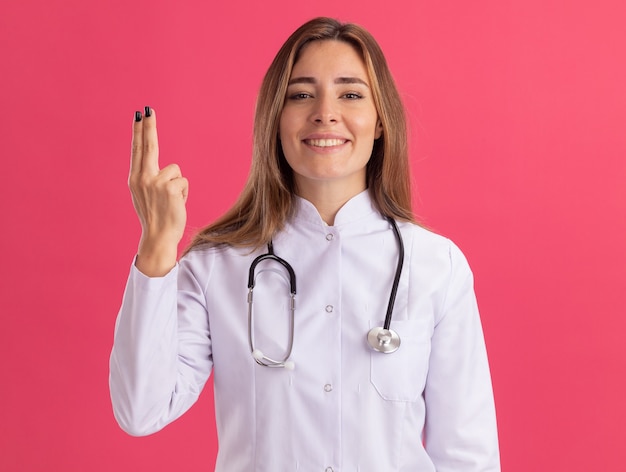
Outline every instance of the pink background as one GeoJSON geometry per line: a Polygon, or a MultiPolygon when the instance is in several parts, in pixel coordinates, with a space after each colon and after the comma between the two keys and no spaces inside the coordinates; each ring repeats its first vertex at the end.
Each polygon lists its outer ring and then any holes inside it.
{"type": "Polygon", "coordinates": [[[278,47],[300,23],[321,14],[361,23],[375,35],[385,51],[409,112],[416,210],[427,225],[458,242],[472,263],[490,356],[499,421],[503,469],[509,472],[548,471],[619,471],[626,464],[625,338],[626,240],[626,7],[623,1],[510,0],[365,2],[361,0],[301,2],[272,0],[260,2],[166,1],[3,0],[0,6],[0,188],[1,242],[0,471],[127,471],[212,470],[216,450],[211,387],[188,414],[155,436],[137,439],[125,435],[114,422],[108,392],[108,361],[116,313],[139,232],[126,185],[133,111],[149,104],[158,110],[162,163],[178,162],[190,180],[189,225],[191,232],[226,210],[240,190],[249,168],[254,100],[261,78],[278,47]]]}

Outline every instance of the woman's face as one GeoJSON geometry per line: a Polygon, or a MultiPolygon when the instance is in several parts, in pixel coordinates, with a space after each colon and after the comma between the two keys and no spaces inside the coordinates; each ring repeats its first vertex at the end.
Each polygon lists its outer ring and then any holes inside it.
{"type": "Polygon", "coordinates": [[[381,135],[382,129],[373,100],[368,74],[363,60],[352,46],[342,41],[324,40],[310,43],[304,47],[290,77],[285,104],[280,118],[279,135],[284,155],[294,173],[298,193],[305,195],[310,191],[337,185],[344,192],[352,196],[366,189],[366,165],[372,153],[374,140],[381,135]]]}

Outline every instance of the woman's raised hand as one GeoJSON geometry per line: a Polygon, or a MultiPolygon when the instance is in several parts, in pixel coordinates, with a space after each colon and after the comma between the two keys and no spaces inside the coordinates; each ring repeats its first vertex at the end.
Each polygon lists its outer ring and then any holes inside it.
{"type": "Polygon", "coordinates": [[[188,180],[182,176],[179,166],[173,163],[159,170],[159,154],[155,112],[150,108],[145,106],[145,114],[136,111],[133,131],[129,186],[132,196],[133,203],[142,227],[142,233],[135,264],[138,270],[148,276],[155,277],[166,275],[176,265],[178,244],[182,238],[186,222],[186,210],[185,205],[188,194],[188,180]]]}

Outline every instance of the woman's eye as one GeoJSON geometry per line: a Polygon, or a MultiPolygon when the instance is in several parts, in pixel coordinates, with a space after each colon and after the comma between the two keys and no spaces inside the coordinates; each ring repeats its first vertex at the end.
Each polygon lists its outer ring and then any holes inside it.
{"type": "Polygon", "coordinates": [[[311,97],[312,96],[308,93],[304,92],[299,92],[289,95],[289,99],[294,100],[303,100],[311,97]]]}
{"type": "Polygon", "coordinates": [[[363,98],[362,95],[359,94],[354,92],[344,93],[343,97],[349,99],[359,99],[363,98]]]}

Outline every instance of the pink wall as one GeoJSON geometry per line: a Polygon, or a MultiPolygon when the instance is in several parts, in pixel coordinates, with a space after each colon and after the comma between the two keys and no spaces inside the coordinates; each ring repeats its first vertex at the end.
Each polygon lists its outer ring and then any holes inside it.
{"type": "Polygon", "coordinates": [[[206,389],[197,405],[183,418],[153,437],[133,439],[118,429],[111,412],[107,381],[114,320],[139,233],[126,185],[133,110],[149,104],[158,110],[162,163],[178,162],[190,180],[189,225],[193,230],[214,218],[232,203],[248,173],[254,100],[262,75],[280,44],[297,25],[321,13],[360,23],[373,31],[386,53],[410,113],[417,210],[427,225],[457,241],[473,265],[491,361],[499,420],[503,469],[509,472],[624,470],[626,433],[625,370],[626,206],[626,9],[622,0],[572,1],[543,0],[415,1],[377,2],[320,0],[309,5],[291,1],[238,2],[164,1],[4,0],[0,9],[0,131],[1,305],[0,471],[128,471],[211,470],[216,452],[211,389],[206,389]]]}

